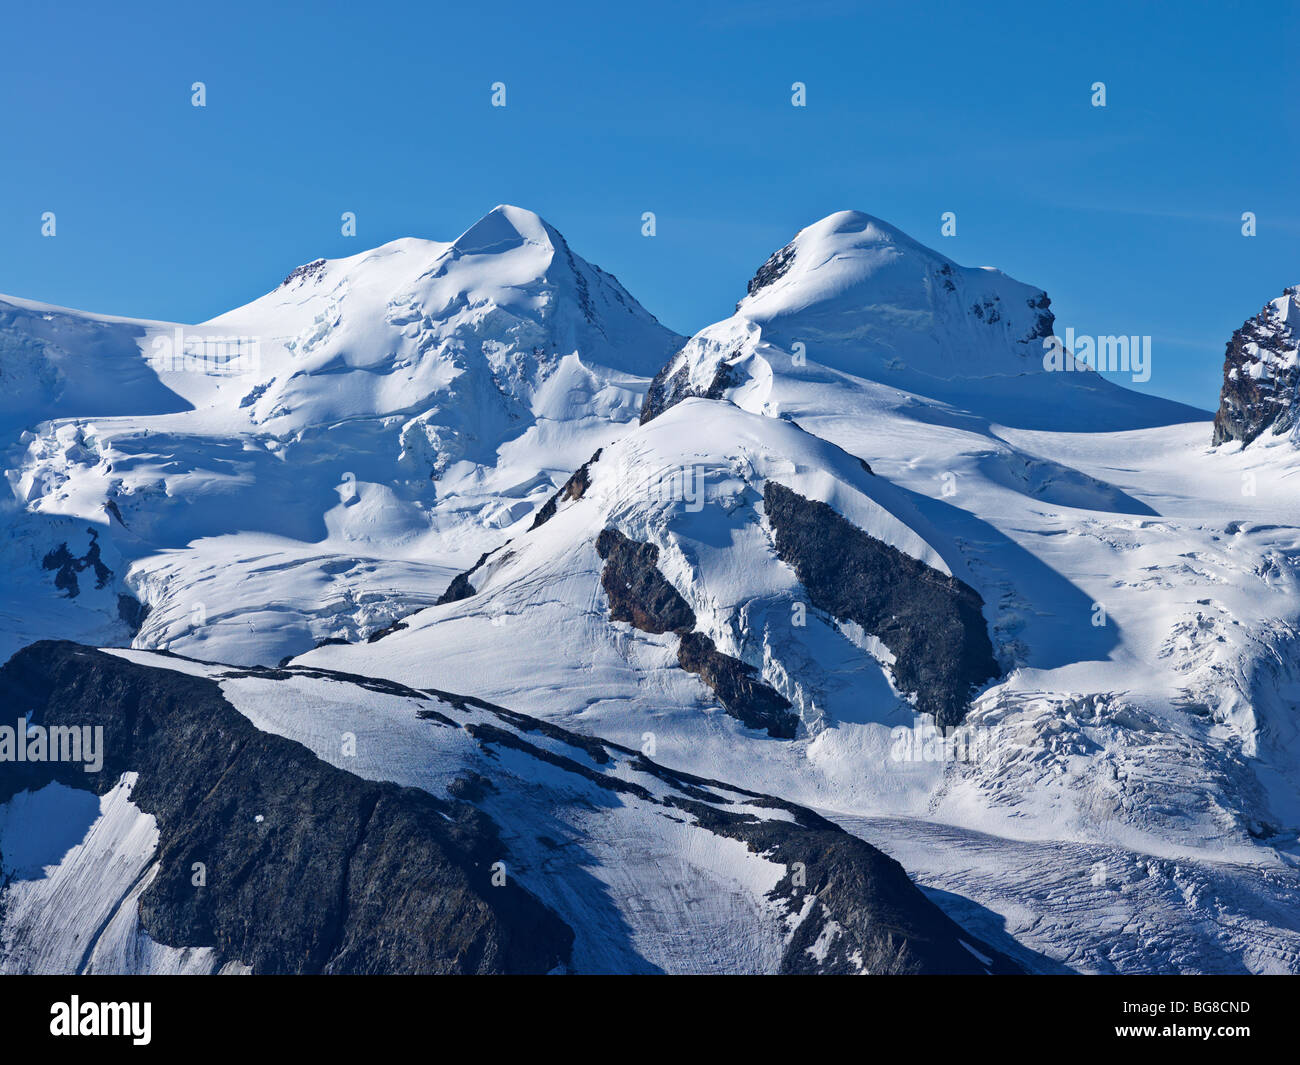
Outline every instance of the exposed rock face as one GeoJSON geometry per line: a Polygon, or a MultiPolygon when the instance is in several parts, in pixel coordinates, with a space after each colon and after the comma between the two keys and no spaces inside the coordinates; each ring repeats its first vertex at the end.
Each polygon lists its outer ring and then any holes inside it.
{"type": "Polygon", "coordinates": [[[491,886],[491,865],[505,855],[495,823],[473,806],[393,784],[371,782],[328,765],[296,742],[258,730],[227,702],[214,680],[141,666],[73,643],[46,641],[22,649],[0,671],[0,704],[43,725],[103,726],[105,757],[103,772],[87,774],[79,762],[0,763],[0,803],[21,790],[36,790],[53,781],[103,795],[127,772],[139,774],[130,801],[158,821],[157,877],[140,899],[140,922],[154,940],[171,946],[213,946],[223,959],[249,964],[255,973],[544,973],[566,962],[574,934],[555,914],[514,883],[491,886]],[[206,886],[196,888],[190,880],[196,861],[208,869],[206,886]]]}
{"type": "Polygon", "coordinates": [[[582,498],[591,483],[590,471],[593,464],[598,461],[603,449],[597,449],[590,459],[580,467],[547,501],[536,513],[528,531],[531,531],[545,524],[557,512],[559,503],[563,501],[575,501],[582,498]]]}
{"type": "Polygon", "coordinates": [[[826,504],[806,498],[773,481],[766,482],[763,508],[774,532],[777,555],[794,568],[813,605],[842,620],[853,621],[880,640],[896,658],[892,668],[895,682],[900,691],[915,695],[917,710],[934,715],[939,725],[957,725],[965,715],[971,690],[999,674],[982,613],[983,601],[971,587],[924,564],[861,531],[826,504]]]}
{"type": "MultiPolygon", "coordinates": [[[[716,400],[723,399],[727,390],[739,384],[740,379],[732,367],[725,362],[719,364],[708,386],[702,389],[692,387],[690,381],[691,364],[675,356],[655,376],[647,393],[640,416],[640,424],[646,424],[665,411],[685,399],[695,397],[716,400]]],[[[741,352],[734,352],[732,356],[738,356],[741,352]]]]}
{"type": "Polygon", "coordinates": [[[597,553],[607,562],[602,574],[602,584],[610,601],[610,615],[613,620],[627,622],[648,633],[689,632],[695,625],[695,615],[685,600],[657,569],[658,548],[651,544],[634,541],[624,536],[616,530],[607,528],[600,533],[596,543],[597,553]]]}
{"type": "Polygon", "coordinates": [[[444,591],[437,601],[436,606],[463,600],[477,594],[477,590],[470,581],[470,577],[481,568],[493,552],[489,551],[483,553],[471,568],[456,576],[444,591]]]}
{"type": "Polygon", "coordinates": [[[747,295],[752,295],[776,281],[786,274],[793,263],[796,253],[796,246],[793,241],[772,254],[769,258],[758,270],[755,275],[747,284],[747,295]]]}
{"type": "MultiPolygon", "coordinates": [[[[1018,965],[947,918],[910,880],[901,866],[869,844],[801,806],[724,783],[670,770],[623,746],[576,733],[472,697],[411,689],[393,682],[310,668],[233,670],[202,677],[133,662],[67,642],[46,642],[23,649],[0,672],[0,704],[53,724],[104,726],[105,771],[89,775],[73,763],[0,763],[0,801],[51,781],[104,795],[128,771],[138,774],[130,802],[158,819],[157,877],[140,901],[144,929],[161,943],[215,947],[221,958],[246,961],[257,972],[539,972],[567,962],[575,936],[557,914],[520,887],[488,887],[489,864],[506,856],[500,840],[537,832],[525,794],[546,811],[546,828],[572,831],[567,809],[587,831],[603,811],[667,822],[690,835],[686,849],[717,847],[717,837],[743,842],[753,865],[785,867],[786,873],[767,895],[788,929],[773,967],[782,972],[1015,973],[1018,965]],[[283,684],[290,699],[301,684],[329,684],[338,702],[357,702],[362,691],[384,693],[427,725],[425,753],[433,763],[459,749],[468,734],[480,752],[447,782],[448,801],[418,789],[365,780],[327,764],[292,739],[260,731],[227,701],[218,682],[236,685],[243,679],[283,684]],[[196,860],[209,866],[207,886],[192,887],[190,869],[196,860]]],[[[553,864],[566,861],[557,843],[541,839],[553,864]]]]}
{"type": "Polygon", "coordinates": [[[752,849],[793,870],[771,892],[795,912],[814,894],[819,919],[800,923],[785,951],[780,970],[782,974],[876,974],[968,973],[1011,974],[1020,970],[1009,958],[981,944],[976,947],[990,962],[984,966],[961,942],[972,943],[967,934],[951,935],[956,926],[945,917],[943,924],[921,919],[917,903],[924,898],[898,863],[809,810],[774,800],[767,800],[794,816],[794,823],[773,820],[761,821],[689,801],[676,803],[716,833],[740,839],[752,849]],[[807,884],[797,887],[793,871],[801,865],[807,873],[807,884]]]}
{"type": "Polygon", "coordinates": [[[90,544],[85,555],[79,558],[72,555],[66,542],[62,543],[57,549],[46,554],[42,561],[43,569],[55,571],[55,585],[70,598],[78,597],[80,590],[78,574],[89,569],[95,574],[96,588],[103,588],[113,576],[112,571],[102,562],[97,530],[89,527],[90,544]]]}
{"type": "Polygon", "coordinates": [[[750,728],[766,730],[772,738],[791,739],[796,735],[799,717],[790,710],[791,702],[756,678],[754,667],[718,651],[710,637],[693,631],[697,619],[687,602],[657,569],[658,548],[651,544],[634,541],[609,527],[599,535],[595,548],[606,562],[601,581],[610,603],[610,617],[652,634],[675,632],[681,637],[677,657],[682,668],[697,675],[715,694],[727,712],[750,728]]]}
{"type": "Polygon", "coordinates": [[[366,640],[367,643],[375,643],[394,633],[405,629],[409,627],[408,623],[402,620],[398,619],[391,622],[390,624],[379,629],[369,635],[366,640]]]}
{"type": "Polygon", "coordinates": [[[318,280],[322,269],[326,264],[326,260],[321,258],[295,268],[281,283],[282,288],[291,286],[295,282],[302,283],[313,277],[318,280]]]}
{"type": "Polygon", "coordinates": [[[791,703],[773,689],[754,678],[755,669],[742,661],[717,651],[709,636],[693,632],[682,635],[678,652],[678,661],[685,670],[700,675],[702,681],[712,689],[729,714],[751,728],[766,730],[772,738],[791,739],[796,735],[799,717],[790,710],[791,703]]]}
{"type": "Polygon", "coordinates": [[[128,627],[133,638],[139,632],[149,612],[149,608],[129,594],[119,594],[117,598],[118,616],[128,627]]]}
{"type": "Polygon", "coordinates": [[[1227,345],[1220,405],[1215,417],[1212,443],[1216,445],[1238,439],[1246,446],[1267,431],[1279,435],[1295,428],[1300,407],[1300,324],[1300,285],[1285,290],[1282,296],[1266,304],[1262,311],[1236,331],[1227,345]]]}

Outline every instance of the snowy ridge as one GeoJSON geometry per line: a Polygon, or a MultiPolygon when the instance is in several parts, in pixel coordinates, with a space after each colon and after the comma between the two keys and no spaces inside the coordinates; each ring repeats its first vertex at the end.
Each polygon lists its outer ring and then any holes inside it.
{"type": "MultiPolygon", "coordinates": [[[[59,818],[57,810],[95,805],[84,774],[16,792],[0,809],[3,868],[16,878],[0,928],[4,965],[13,971],[74,967],[31,929],[63,929],[75,907],[84,933],[98,914],[83,896],[93,892],[117,912],[108,931],[76,935],[99,971],[200,969],[317,971],[292,945],[312,888],[299,877],[257,894],[253,912],[241,908],[231,934],[223,930],[226,899],[247,908],[246,875],[262,880],[331,844],[315,833],[350,832],[347,821],[321,820],[306,833],[292,818],[303,801],[316,805],[354,787],[353,776],[384,783],[355,847],[349,847],[347,891],[352,894],[395,860],[403,877],[440,886],[428,898],[390,880],[380,906],[398,909],[403,923],[437,921],[458,874],[499,911],[496,937],[508,945],[513,915],[507,890],[493,896],[487,877],[506,877],[521,904],[561,929],[559,958],[502,955],[471,943],[450,959],[458,935],[393,957],[401,971],[462,971],[480,952],[488,971],[534,971],[536,965],[577,972],[1014,972],[1016,964],[943,916],[886,856],[810,812],[762,794],[672,772],[636,751],[545,725],[535,718],[471,698],[311,670],[238,670],[134,651],[92,654],[68,644],[43,643],[21,653],[0,674],[0,688],[35,699],[44,720],[59,721],[87,673],[114,685],[107,720],[145,695],[148,730],[168,745],[192,725],[232,739],[230,756],[202,748],[188,766],[162,765],[121,738],[133,728],[125,720],[108,730],[107,762],[113,769],[142,758],[140,773],[128,772],[100,800],[101,813],[59,818]],[[421,796],[458,828],[423,868],[411,868],[410,837],[382,823],[398,802],[422,806],[421,796]],[[205,894],[163,883],[169,865],[194,852],[214,854],[205,894]],[[42,808],[66,839],[42,845],[4,825],[42,808]],[[139,926],[142,921],[166,935],[217,940],[196,951],[159,948],[139,926]],[[268,917],[285,922],[269,951],[245,934],[268,917]],[[251,770],[256,776],[231,810],[223,786],[251,770]],[[248,873],[223,867],[216,855],[244,864],[249,848],[258,855],[248,873]],[[130,800],[138,787],[158,817],[142,814],[130,800]],[[231,834],[239,839],[239,857],[222,849],[231,834]],[[204,806],[218,802],[223,816],[213,823],[204,806]],[[306,796],[282,791],[282,773],[306,796]],[[197,716],[179,704],[196,700],[205,704],[197,716]],[[180,801],[188,814],[178,823],[171,808],[180,801]],[[127,932],[143,947],[121,943],[127,932]]],[[[349,944],[382,931],[346,925],[324,971],[369,971],[374,960],[349,944]]],[[[339,918],[354,924],[369,902],[364,891],[339,918]]],[[[311,941],[331,941],[328,907],[311,941]]],[[[13,794],[13,770],[2,770],[0,798],[13,794]]],[[[463,917],[472,894],[452,910],[463,917]]]]}

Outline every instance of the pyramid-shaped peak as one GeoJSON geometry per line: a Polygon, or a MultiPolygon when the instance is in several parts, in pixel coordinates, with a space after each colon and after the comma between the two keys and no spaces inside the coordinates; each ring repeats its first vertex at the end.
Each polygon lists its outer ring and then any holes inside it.
{"type": "Polygon", "coordinates": [[[476,254],[500,252],[526,244],[554,248],[563,244],[563,237],[535,212],[511,205],[497,205],[453,242],[453,246],[463,254],[476,254]]]}

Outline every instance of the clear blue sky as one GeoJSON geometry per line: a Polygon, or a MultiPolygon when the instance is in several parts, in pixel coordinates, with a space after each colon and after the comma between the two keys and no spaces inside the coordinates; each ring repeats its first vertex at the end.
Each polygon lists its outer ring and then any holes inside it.
{"type": "Polygon", "coordinates": [[[0,292],[101,312],[199,322],[270,290],[298,263],[353,253],[403,235],[451,239],[499,201],[534,208],[671,327],[686,334],[728,314],[757,266],[801,226],[840,208],[881,216],[966,265],[992,265],[1050,292],[1062,331],[1153,336],[1153,391],[1209,408],[1216,402],[1224,345],[1233,328],[1300,277],[1299,4],[1078,4],[855,4],[831,2],[659,3],[636,9],[608,3],[346,3],[84,3],[7,5],[0,84],[6,127],[0,151],[0,292]],[[957,212],[958,236],[939,237],[941,212],[957,212]],[[40,237],[41,212],[57,212],[58,236],[40,237]],[[492,82],[507,83],[507,108],[490,107],[492,82]],[[1258,237],[1241,237],[1240,215],[1257,212],[1258,237]],[[807,83],[808,107],[790,106],[792,82],[807,83]],[[640,236],[642,211],[657,213],[658,236],[640,236]],[[356,211],[358,236],[341,236],[339,215],[356,211]],[[192,82],[207,83],[207,108],[190,106],[192,82]],[[1092,82],[1106,82],[1107,108],[1090,106],[1092,82]]]}

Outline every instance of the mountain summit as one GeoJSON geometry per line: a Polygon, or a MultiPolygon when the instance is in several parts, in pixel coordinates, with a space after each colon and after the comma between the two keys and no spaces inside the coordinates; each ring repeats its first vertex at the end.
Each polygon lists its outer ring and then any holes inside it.
{"type": "Polygon", "coordinates": [[[866,379],[936,398],[970,389],[961,382],[1042,372],[1043,340],[1052,334],[1054,320],[1047,294],[990,268],[966,268],[917,242],[892,225],[859,211],[840,211],[802,229],[759,268],[732,316],[697,333],[657,375],[642,410],[643,424],[685,397],[728,398],[769,414],[789,410],[791,384],[813,378],[824,382],[827,369],[837,376],[837,388],[821,389],[821,403],[866,379]]]}
{"type": "Polygon", "coordinates": [[[698,332],[658,373],[641,411],[643,424],[686,397],[727,398],[751,410],[803,419],[820,414],[843,414],[860,406],[863,391],[903,392],[952,405],[1003,424],[1026,428],[1122,429],[1190,421],[1202,415],[1185,406],[1127,390],[1092,372],[1049,373],[1042,358],[1056,325],[1047,293],[988,267],[964,267],[885,222],[859,211],[840,211],[802,229],[758,269],[733,315],[698,332]]]}
{"type": "Polygon", "coordinates": [[[990,268],[967,269],[921,244],[886,222],[857,211],[839,211],[803,229],[759,269],[736,313],[763,328],[766,339],[777,344],[802,341],[817,360],[851,372],[868,375],[903,359],[912,370],[942,377],[976,377],[1002,372],[1022,372],[1042,354],[1041,339],[1051,334],[1053,319],[1047,294],[990,268]]]}
{"type": "MultiPolygon", "coordinates": [[[[262,377],[253,395],[240,398],[254,420],[280,433],[337,419],[381,416],[435,406],[438,397],[475,391],[483,415],[496,406],[507,421],[519,419],[564,357],[573,356],[582,364],[640,376],[651,375],[680,341],[627,293],[615,278],[577,256],[558,232],[532,211],[505,205],[496,207],[450,243],[405,238],[346,259],[320,260],[295,270],[278,289],[207,324],[262,338],[262,377]],[[341,387],[317,387],[319,374],[342,376],[341,387]]],[[[504,441],[494,432],[492,447],[504,441]]]]}
{"type": "Polygon", "coordinates": [[[453,247],[464,254],[497,252],[530,243],[542,248],[566,247],[563,238],[536,213],[526,209],[510,205],[498,205],[475,223],[453,242],[453,247]]]}

